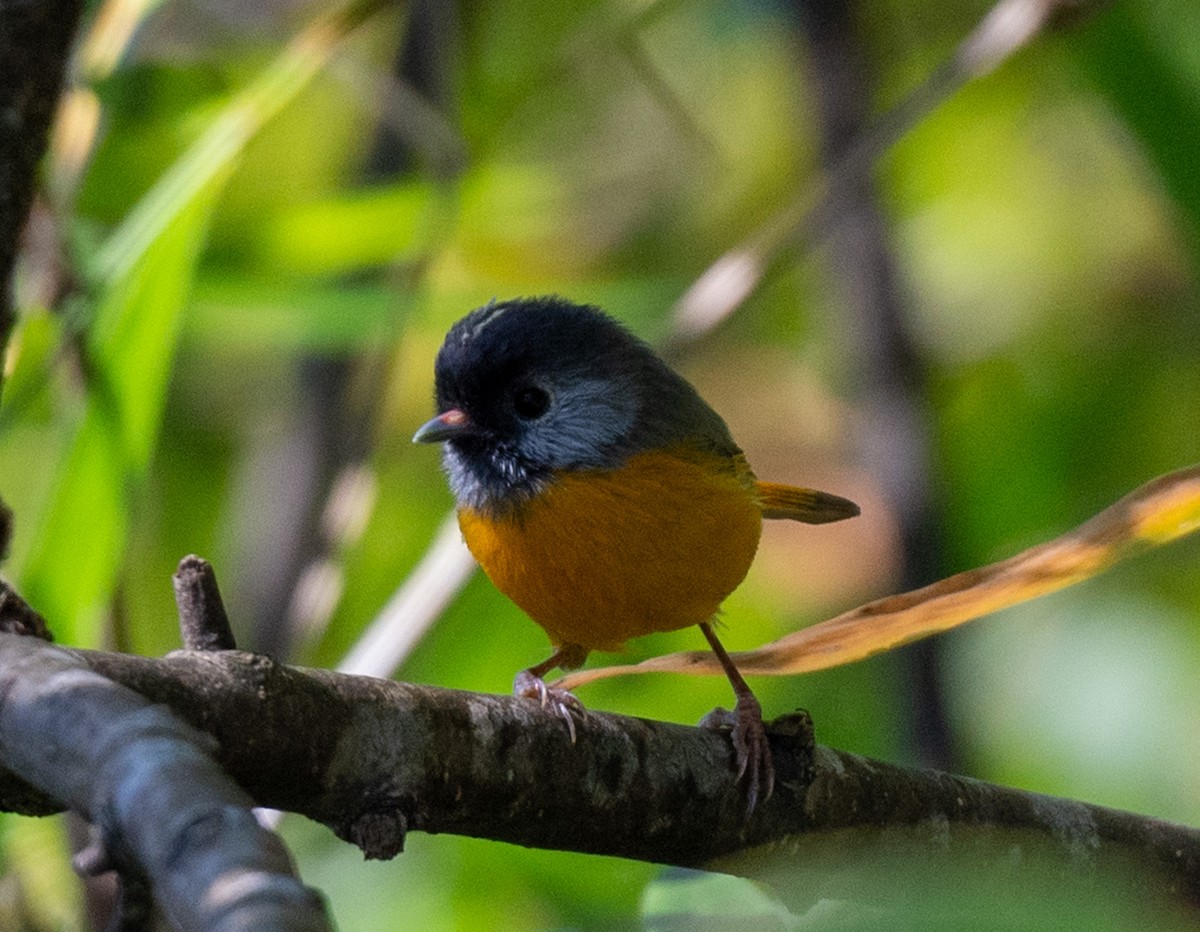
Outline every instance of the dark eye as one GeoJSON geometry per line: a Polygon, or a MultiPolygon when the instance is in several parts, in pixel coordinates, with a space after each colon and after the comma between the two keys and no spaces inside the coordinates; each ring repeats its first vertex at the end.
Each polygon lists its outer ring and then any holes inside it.
{"type": "Polygon", "coordinates": [[[514,409],[519,416],[526,419],[536,419],[542,416],[548,409],[550,402],[549,394],[544,390],[536,386],[525,386],[517,389],[514,396],[514,409]]]}

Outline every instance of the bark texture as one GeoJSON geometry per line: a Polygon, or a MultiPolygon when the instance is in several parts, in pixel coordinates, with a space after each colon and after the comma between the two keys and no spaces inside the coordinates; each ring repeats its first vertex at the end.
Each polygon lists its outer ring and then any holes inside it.
{"type": "MultiPolygon", "coordinates": [[[[1076,888],[1107,888],[1118,876],[1157,901],[1166,898],[1187,912],[1200,908],[1200,832],[1158,820],[931,771],[912,770],[813,745],[810,720],[802,713],[776,722],[771,734],[778,775],[776,793],[747,821],[725,733],[590,711],[573,746],[562,721],[528,700],[463,692],[277,665],[265,657],[238,652],[178,652],[161,659],[55,648],[27,638],[0,634],[0,664],[12,684],[43,676],[36,667],[14,668],[9,651],[26,658],[48,650],[169,709],[216,740],[216,759],[257,804],[298,812],[326,824],[372,857],[389,857],[401,851],[407,831],[449,832],[537,847],[612,855],[683,866],[708,866],[776,883],[800,898],[846,894],[885,902],[914,886],[865,888],[853,865],[866,866],[885,849],[910,864],[969,863],[984,872],[1014,873],[1020,865],[1045,878],[1044,862],[1076,888]]],[[[49,789],[47,765],[35,770],[11,756],[47,754],[45,741],[13,737],[6,729],[0,751],[5,765],[39,787],[49,789]]],[[[10,775],[0,781],[0,807],[26,812],[53,812],[58,794],[41,795],[10,775]]],[[[106,740],[107,715],[94,722],[95,740],[106,740]]],[[[78,776],[85,781],[96,772],[89,765],[78,776]]]]}

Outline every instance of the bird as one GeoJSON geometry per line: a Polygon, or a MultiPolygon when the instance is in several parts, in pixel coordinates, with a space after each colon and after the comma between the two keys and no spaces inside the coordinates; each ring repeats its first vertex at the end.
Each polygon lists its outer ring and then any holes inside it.
{"type": "Polygon", "coordinates": [[[708,722],[730,726],[737,782],[744,781],[748,813],[772,795],[775,773],[760,704],[719,639],[714,626],[722,602],[743,580],[757,551],[763,519],[785,518],[816,524],[851,518],[860,512],[853,501],[828,493],[758,480],[720,415],[647,343],[603,310],[553,295],[493,301],[467,314],[449,329],[434,365],[436,415],[416,431],[413,442],[443,444],[443,460],[465,544],[494,585],[546,631],[553,649],[549,658],[516,674],[513,693],[547,704],[564,717],[575,741],[574,715],[584,715],[582,703],[571,693],[546,685],[547,672],[579,668],[591,651],[616,651],[637,636],[698,626],[733,686],[735,709],[708,722]]]}

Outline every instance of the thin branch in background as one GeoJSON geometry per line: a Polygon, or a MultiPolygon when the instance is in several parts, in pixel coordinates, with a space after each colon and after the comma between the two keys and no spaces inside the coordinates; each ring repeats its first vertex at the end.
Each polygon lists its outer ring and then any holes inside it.
{"type": "Polygon", "coordinates": [[[442,523],[422,558],[338,666],[339,672],[388,678],[395,672],[470,578],[475,568],[475,562],[462,540],[456,517],[452,512],[442,523]]]}
{"type": "MultiPolygon", "coordinates": [[[[864,174],[859,185],[849,186],[837,202],[843,213],[829,219],[830,255],[827,273],[843,296],[838,305],[846,317],[836,329],[845,336],[861,418],[855,440],[861,464],[875,478],[900,526],[900,589],[917,589],[945,575],[941,525],[930,486],[931,463],[927,371],[905,324],[910,312],[871,174],[864,174]]],[[[873,81],[857,30],[854,0],[797,0],[791,9],[809,47],[808,78],[813,87],[821,136],[823,165],[832,170],[867,126],[873,81]]],[[[938,671],[942,641],[924,640],[898,654],[904,695],[909,697],[909,714],[901,716],[901,728],[922,764],[942,770],[957,770],[952,735],[945,714],[938,671]]]]}
{"type": "Polygon", "coordinates": [[[245,505],[235,511],[240,525],[235,531],[242,553],[235,591],[251,625],[244,644],[254,651],[281,657],[290,656],[299,632],[298,617],[310,628],[314,624],[305,617],[309,606],[296,601],[297,590],[310,567],[326,558],[329,543],[321,534],[321,517],[338,475],[347,464],[361,462],[368,444],[370,415],[356,408],[353,389],[358,360],[350,357],[312,353],[300,358],[292,406],[283,424],[260,433],[238,471],[239,498],[245,505]]]}
{"type": "Polygon", "coordinates": [[[330,73],[352,90],[374,111],[378,123],[404,145],[413,148],[430,168],[430,173],[435,179],[455,178],[469,167],[466,142],[437,105],[406,82],[389,73],[382,73],[349,56],[343,56],[331,63],[330,73]]]}
{"type": "MultiPolygon", "coordinates": [[[[459,4],[442,0],[413,0],[408,5],[406,27],[388,72],[358,73],[353,83],[369,89],[377,120],[371,150],[362,171],[367,182],[410,176],[422,169],[437,182],[451,182],[468,168],[469,157],[466,141],[458,127],[455,66],[458,61],[462,43],[459,4]]],[[[343,59],[338,70],[344,76],[349,75],[350,60],[343,59]]]]}
{"type": "Polygon", "coordinates": [[[645,89],[679,134],[693,147],[718,166],[726,161],[711,136],[699,123],[669,83],[646,50],[640,30],[627,29],[618,31],[614,38],[623,59],[632,70],[645,89]]]}
{"type": "Polygon", "coordinates": [[[955,66],[967,79],[984,76],[997,68],[1015,52],[1026,45],[1046,29],[1064,23],[1074,22],[1079,16],[1096,11],[1113,0],[1002,0],[986,14],[972,34],[960,44],[955,57],[955,66]]]}
{"type": "Polygon", "coordinates": [[[301,653],[324,634],[335,612],[345,588],[344,555],[357,544],[369,521],[376,502],[378,481],[373,469],[363,458],[344,464],[332,482],[319,521],[319,544],[314,557],[303,569],[293,588],[284,617],[285,623],[298,643],[297,648],[301,653]]]}
{"type": "Polygon", "coordinates": [[[835,166],[816,185],[811,183],[753,234],[721,256],[696,279],[671,310],[678,341],[692,341],[718,326],[752,294],[774,261],[787,246],[802,248],[828,233],[830,221],[844,214],[842,200],[858,186],[883,153],[967,82],[986,75],[1044,31],[1060,22],[1059,14],[1083,15],[1104,5],[1109,0],[1000,0],[959,45],[954,56],[846,149],[835,166]]]}

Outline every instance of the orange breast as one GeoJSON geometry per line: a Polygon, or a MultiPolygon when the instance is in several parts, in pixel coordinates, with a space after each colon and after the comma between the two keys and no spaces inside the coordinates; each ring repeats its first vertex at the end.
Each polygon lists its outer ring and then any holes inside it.
{"type": "Polygon", "coordinates": [[[494,584],[544,628],[555,646],[574,644],[590,649],[615,650],[631,637],[685,627],[712,618],[725,597],[742,581],[754,556],[762,527],[752,474],[743,460],[705,454],[657,452],[635,455],[621,469],[567,473],[513,514],[496,520],[465,508],[458,515],[466,543],[494,584]]]}

